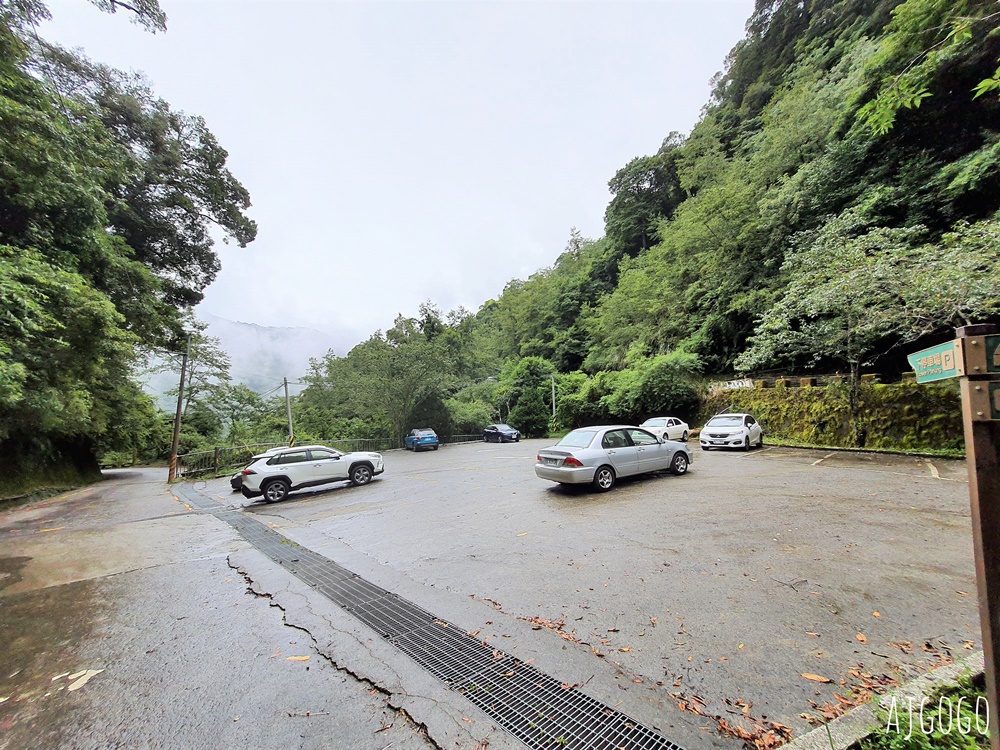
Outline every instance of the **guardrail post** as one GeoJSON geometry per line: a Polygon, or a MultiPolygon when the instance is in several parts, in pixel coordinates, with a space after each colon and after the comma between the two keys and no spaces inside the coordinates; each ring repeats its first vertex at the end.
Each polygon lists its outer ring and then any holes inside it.
{"type": "Polygon", "coordinates": [[[219,459],[220,455],[220,451],[219,447],[215,447],[214,452],[214,473],[218,475],[220,463],[219,459]]]}

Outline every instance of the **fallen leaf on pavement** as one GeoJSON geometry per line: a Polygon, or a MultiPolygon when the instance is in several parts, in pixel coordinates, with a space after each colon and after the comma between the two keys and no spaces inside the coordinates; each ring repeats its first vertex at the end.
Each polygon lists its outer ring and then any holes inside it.
{"type": "Polygon", "coordinates": [[[802,673],[801,676],[805,679],[821,683],[832,683],[831,679],[816,674],[808,673],[802,673]]]}
{"type": "Polygon", "coordinates": [[[99,670],[87,670],[75,681],[67,687],[67,691],[74,691],[84,686],[90,679],[104,671],[103,669],[99,670]]]}
{"type": "Polygon", "coordinates": [[[965,649],[970,649],[970,650],[974,648],[974,642],[972,641],[963,641],[963,645],[965,649]]]}
{"type": "Polygon", "coordinates": [[[525,536],[530,532],[523,532],[516,535],[517,537],[521,537],[525,536]]]}
{"type": "Polygon", "coordinates": [[[628,645],[624,647],[619,649],[619,652],[626,653],[631,651],[630,645],[629,647],[628,645]]]}
{"type": "Polygon", "coordinates": [[[294,656],[286,657],[286,661],[306,661],[310,660],[310,655],[305,655],[303,656],[294,656]]]}
{"type": "Polygon", "coordinates": [[[860,632],[856,634],[856,638],[859,642],[863,644],[867,643],[867,639],[865,635],[860,632]]]}
{"type": "Polygon", "coordinates": [[[873,612],[873,614],[874,617],[879,618],[881,617],[881,613],[877,611],[873,612]]]}
{"type": "Polygon", "coordinates": [[[815,637],[819,637],[820,635],[819,633],[806,631],[806,635],[808,636],[815,637]]]}

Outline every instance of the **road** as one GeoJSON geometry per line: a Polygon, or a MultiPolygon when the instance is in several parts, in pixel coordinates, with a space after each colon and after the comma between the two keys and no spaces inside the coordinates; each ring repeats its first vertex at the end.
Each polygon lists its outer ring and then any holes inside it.
{"type": "Polygon", "coordinates": [[[691,473],[627,480],[605,495],[536,480],[531,468],[540,440],[516,444],[448,446],[437,452],[386,454],[386,473],[366,487],[333,486],[294,494],[279,505],[247,501],[221,480],[165,487],[160,472],[117,472],[102,484],[0,516],[0,584],[4,610],[0,687],[0,747],[105,747],[108,732],[123,747],[512,747],[524,747],[472,704],[249,544],[225,520],[227,512],[249,518],[411,602],[688,748],[742,746],[741,735],[808,731],[806,716],[840,710],[848,702],[979,647],[966,470],[961,462],[768,448],[747,453],[697,452],[691,473]],[[73,694],[55,675],[104,668],[73,694]]]}

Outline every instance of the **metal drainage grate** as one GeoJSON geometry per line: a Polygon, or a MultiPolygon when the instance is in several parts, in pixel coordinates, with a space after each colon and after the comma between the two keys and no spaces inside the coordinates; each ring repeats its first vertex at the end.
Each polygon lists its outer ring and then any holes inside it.
{"type": "MultiPolygon", "coordinates": [[[[565,689],[561,682],[516,658],[475,639],[457,626],[441,619],[314,552],[291,542],[247,515],[219,512],[215,514],[233,526],[256,548],[353,615],[487,714],[503,729],[529,747],[538,750],[550,750],[555,747],[577,750],[682,750],[679,746],[624,714],[574,689],[565,689]]],[[[185,494],[200,508],[209,509],[200,496],[196,502],[193,491],[185,494]]]]}

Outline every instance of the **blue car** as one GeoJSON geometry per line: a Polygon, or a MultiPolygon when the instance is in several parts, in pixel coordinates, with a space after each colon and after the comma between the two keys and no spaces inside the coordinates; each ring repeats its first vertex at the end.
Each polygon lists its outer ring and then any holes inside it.
{"type": "Polygon", "coordinates": [[[405,437],[405,449],[417,451],[424,449],[438,450],[439,445],[439,439],[436,433],[433,429],[425,428],[411,430],[411,433],[405,437]]]}
{"type": "Polygon", "coordinates": [[[499,443],[508,442],[518,442],[520,439],[520,432],[506,424],[495,424],[489,425],[484,429],[483,436],[484,442],[495,442],[499,443]]]}

